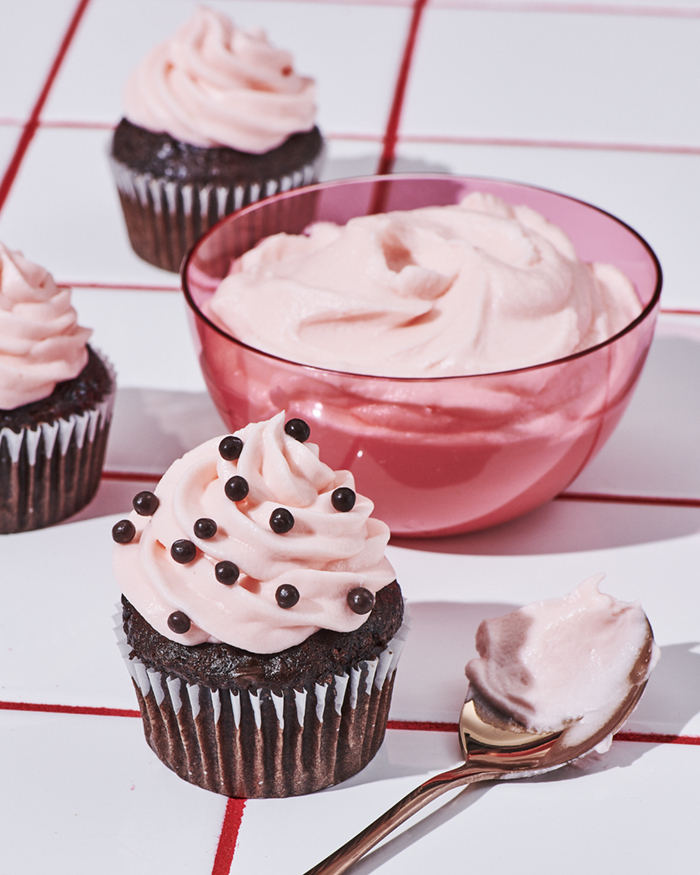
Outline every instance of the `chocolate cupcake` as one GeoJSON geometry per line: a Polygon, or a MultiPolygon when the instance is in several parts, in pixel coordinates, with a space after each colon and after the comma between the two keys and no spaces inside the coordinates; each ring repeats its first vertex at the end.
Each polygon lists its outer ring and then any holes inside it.
{"type": "Polygon", "coordinates": [[[152,50],[128,81],[125,98],[126,117],[118,125],[112,142],[111,160],[132,248],[142,259],[170,271],[178,271],[186,251],[209,228],[226,215],[267,196],[315,182],[323,152],[323,140],[314,122],[314,82],[293,72],[291,54],[271,47],[263,31],[240,31],[221,13],[200,7],[192,19],[172,39],[152,50]]]}
{"type": "Polygon", "coordinates": [[[349,472],[334,472],[319,460],[316,446],[302,442],[308,437],[308,425],[279,415],[267,422],[250,425],[235,434],[209,441],[174,463],[153,492],[137,494],[132,515],[114,526],[114,569],[124,597],[119,640],[137,692],[147,740],[160,759],[182,778],[214,792],[237,797],[297,796],[340,782],[363,768],[377,752],[385,733],[395,669],[403,641],[403,599],[384,551],[389,535],[386,525],[371,518],[372,502],[355,493],[349,472]]]}
{"type": "Polygon", "coordinates": [[[86,344],[91,332],[78,325],[68,289],[59,289],[48,272],[0,244],[0,533],[20,532],[52,525],[82,509],[93,498],[100,481],[114,397],[114,378],[111,366],[86,344]]]}

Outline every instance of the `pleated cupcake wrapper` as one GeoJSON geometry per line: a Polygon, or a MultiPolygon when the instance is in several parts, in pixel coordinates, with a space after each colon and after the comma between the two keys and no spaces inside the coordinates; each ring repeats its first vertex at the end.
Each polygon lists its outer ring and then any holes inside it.
{"type": "Polygon", "coordinates": [[[177,676],[149,668],[131,653],[119,619],[116,629],[119,645],[134,683],[148,743],[161,760],[185,780],[212,791],[234,797],[278,797],[304,794],[341,782],[364,768],[377,753],[385,734],[396,667],[405,640],[406,626],[402,627],[380,655],[323,684],[311,683],[300,689],[285,689],[281,694],[265,688],[256,691],[215,689],[187,682],[177,676]]]}
{"type": "MultiPolygon", "coordinates": [[[[28,531],[54,524],[79,511],[93,498],[100,482],[114,400],[114,390],[92,409],[50,422],[39,423],[33,428],[24,428],[18,433],[7,427],[0,429],[0,533],[28,531]]],[[[113,381],[114,375],[111,365],[102,357],[113,381]]]]}
{"type": "Polygon", "coordinates": [[[322,158],[320,154],[316,160],[291,173],[269,178],[263,181],[222,184],[187,183],[136,172],[114,158],[110,159],[122,206],[132,247],[141,258],[164,269],[177,272],[188,249],[210,228],[227,215],[269,196],[301,187],[316,181],[322,158]]]}

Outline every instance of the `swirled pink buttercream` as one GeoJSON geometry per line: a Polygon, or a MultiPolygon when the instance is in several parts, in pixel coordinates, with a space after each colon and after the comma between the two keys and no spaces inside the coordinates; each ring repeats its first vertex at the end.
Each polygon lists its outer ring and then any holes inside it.
{"type": "Polygon", "coordinates": [[[125,95],[125,113],[130,122],[155,132],[166,132],[176,139],[199,146],[224,146],[251,153],[264,153],[280,145],[293,133],[311,130],[315,116],[315,85],[312,79],[294,73],[291,53],[271,46],[263,30],[242,31],[222,14],[210,9],[199,8],[192,19],[170,39],[154,48],[128,79],[125,95]]]}
{"type": "Polygon", "coordinates": [[[621,331],[640,313],[641,305],[631,282],[613,265],[581,262],[565,233],[527,206],[512,206],[492,195],[472,192],[458,204],[355,217],[342,227],[328,222],[312,224],[304,235],[278,234],[265,239],[238,259],[204,310],[215,322],[242,342],[288,360],[339,371],[391,377],[435,377],[491,373],[542,364],[594,346],[621,331]]]}
{"type": "Polygon", "coordinates": [[[76,377],[86,365],[88,358],[86,343],[92,332],[78,325],[76,313],[70,302],[71,294],[70,289],[59,289],[50,274],[43,268],[25,259],[20,252],[9,250],[0,243],[0,409],[9,410],[48,397],[58,383],[76,377]]]}
{"type": "Polygon", "coordinates": [[[220,437],[191,450],[169,468],[154,491],[160,503],[152,518],[130,514],[137,531],[132,542],[114,546],[114,569],[122,592],[153,628],[169,639],[189,645],[221,641],[257,653],[274,653],[301,642],[320,629],[348,632],[360,627],[367,617],[353,612],[348,603],[348,593],[359,586],[374,593],[394,580],[395,574],[384,553],[390,532],[385,524],[370,517],[374,504],[359,494],[351,511],[336,511],[330,497],[338,487],[355,487],[350,472],[335,472],[319,460],[317,445],[297,441],[285,433],[283,412],[269,421],[252,424],[236,433],[244,444],[238,460],[228,461],[219,454],[220,437]],[[196,546],[196,557],[182,565],[171,557],[171,545],[182,538],[196,546]],[[294,526],[282,535],[270,527],[271,513],[281,506],[292,513],[294,526]],[[250,488],[247,497],[237,502],[227,497],[225,485],[233,477],[243,477],[250,488]],[[218,581],[215,568],[220,562],[233,562],[241,572],[233,586],[218,581]],[[299,601],[290,607],[280,607],[275,594],[281,585],[297,589],[299,601]],[[175,612],[183,612],[192,623],[188,631],[180,635],[171,629],[167,619],[175,612]],[[202,518],[216,522],[216,535],[205,538],[195,535],[195,522],[202,518]]]}

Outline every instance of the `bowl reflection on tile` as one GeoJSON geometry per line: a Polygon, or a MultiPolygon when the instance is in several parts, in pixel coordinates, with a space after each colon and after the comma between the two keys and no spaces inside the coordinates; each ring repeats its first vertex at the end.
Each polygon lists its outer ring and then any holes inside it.
{"type": "Polygon", "coordinates": [[[191,310],[191,323],[205,381],[224,422],[233,430],[282,410],[305,419],[312,425],[312,440],[320,445],[323,460],[334,468],[352,470],[358,489],[375,501],[375,515],[386,521],[395,535],[430,536],[470,531],[503,522],[539,506],[566,487],[607,440],[626,407],[651,343],[661,287],[661,271],[654,253],[638,234],[614,217],[590,205],[556,193],[519,184],[484,179],[429,175],[400,175],[325,183],[271,198],[223,220],[194,246],[182,268],[183,288],[191,310]],[[264,237],[280,232],[300,233],[313,221],[347,222],[352,217],[376,212],[456,203],[470,191],[490,192],[512,204],[526,204],[566,231],[582,260],[612,263],[633,281],[642,306],[641,314],[620,333],[595,347],[551,363],[501,373],[433,378],[394,378],[349,374],[290,362],[246,346],[213,324],[201,310],[235,260],[264,237]]]}

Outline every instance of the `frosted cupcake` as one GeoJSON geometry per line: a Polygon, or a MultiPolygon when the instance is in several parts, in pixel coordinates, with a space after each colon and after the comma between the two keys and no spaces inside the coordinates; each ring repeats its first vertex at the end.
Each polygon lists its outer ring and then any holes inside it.
{"type": "Polygon", "coordinates": [[[163,762],[182,778],[210,790],[236,797],[290,796],[306,793],[343,781],[364,767],[374,756],[384,737],[396,664],[402,644],[403,599],[392,568],[384,554],[390,531],[371,516],[372,502],[355,493],[352,476],[322,464],[305,422],[278,415],[270,421],[252,424],[234,434],[206,442],[173,464],[154,491],[136,495],[133,513],[113,528],[115,573],[123,594],[123,649],[137,693],[147,741],[163,762]]]}
{"type": "Polygon", "coordinates": [[[263,30],[242,31],[217,10],[199,8],[190,22],[183,26],[174,37],[153,49],[128,80],[125,95],[125,116],[115,131],[110,154],[132,248],[143,259],[166,270],[178,271],[184,254],[203,233],[225,215],[272,194],[315,182],[323,150],[322,136],[315,124],[315,86],[312,79],[295,74],[290,53],[271,46],[263,30]]]}
{"type": "Polygon", "coordinates": [[[92,332],[78,324],[69,289],[59,289],[48,272],[0,244],[0,533],[18,532],[49,526],[77,512],[91,500],[99,486],[112,410],[115,382],[110,366],[86,343],[92,332]]]}

